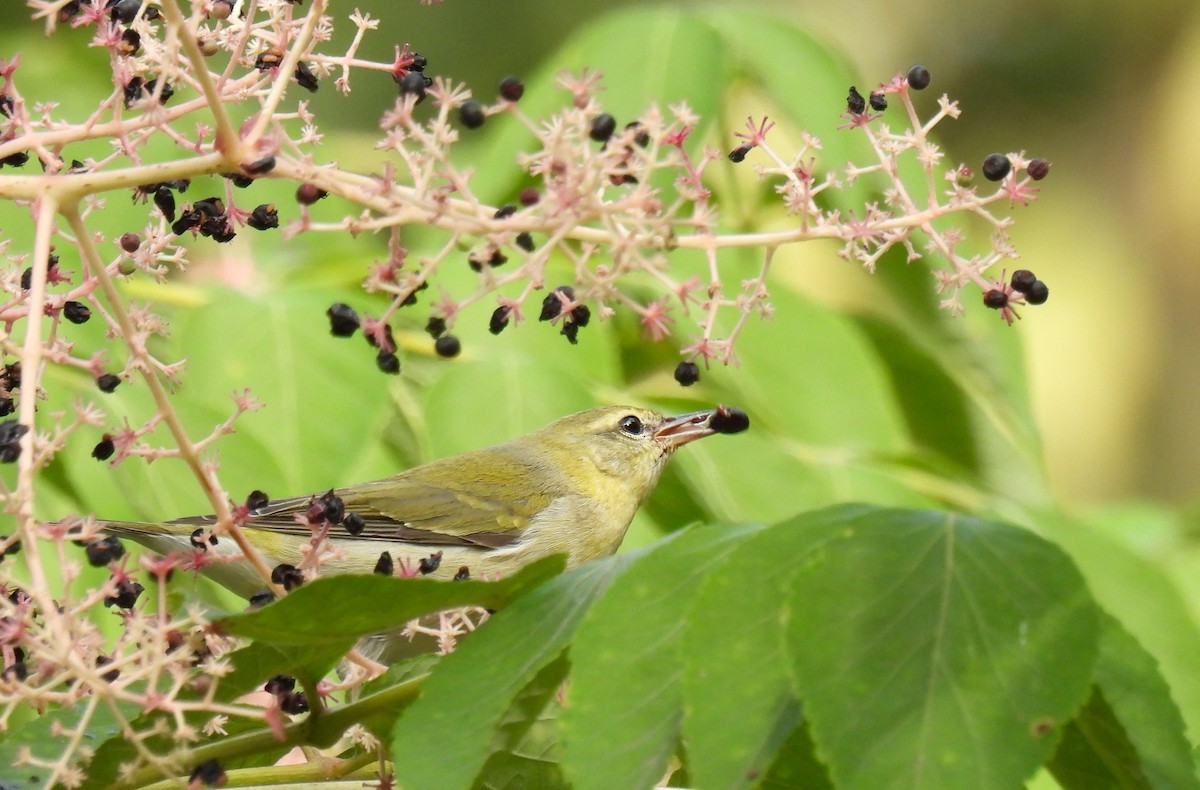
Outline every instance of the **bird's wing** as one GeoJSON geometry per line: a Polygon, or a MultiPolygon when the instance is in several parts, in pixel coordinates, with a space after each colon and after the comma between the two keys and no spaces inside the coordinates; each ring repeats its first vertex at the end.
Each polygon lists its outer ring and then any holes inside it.
{"type": "MultiPolygon", "coordinates": [[[[364,529],[354,539],[393,542],[401,541],[432,546],[471,546],[479,548],[500,548],[518,540],[531,517],[546,507],[554,497],[546,492],[535,493],[519,502],[507,502],[494,487],[473,480],[470,486],[441,485],[401,477],[366,483],[333,491],[343,499],[347,513],[355,512],[364,519],[364,529]]],[[[304,514],[317,494],[276,500],[252,513],[244,528],[311,536],[311,528],[304,520],[304,514]]],[[[212,526],[213,518],[208,516],[179,519],[170,523],[179,526],[212,526]]]]}

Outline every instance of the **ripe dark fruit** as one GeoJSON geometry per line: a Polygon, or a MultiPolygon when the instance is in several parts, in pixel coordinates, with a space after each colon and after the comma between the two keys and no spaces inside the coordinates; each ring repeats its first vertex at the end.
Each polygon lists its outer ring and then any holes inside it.
{"type": "Polygon", "coordinates": [[[512,309],[506,306],[501,306],[496,309],[491,316],[489,324],[489,330],[491,334],[496,335],[500,334],[508,325],[512,309]]]}
{"type": "Polygon", "coordinates": [[[261,204],[252,211],[251,216],[247,219],[247,223],[251,228],[262,231],[277,228],[279,224],[278,211],[272,204],[261,204]]]}
{"type": "Polygon", "coordinates": [[[931,81],[931,76],[929,70],[925,67],[921,65],[915,65],[907,72],[906,79],[909,86],[915,90],[923,90],[928,87],[931,81]]]}
{"type": "Polygon", "coordinates": [[[373,570],[373,573],[388,576],[392,576],[394,571],[394,563],[389,551],[383,551],[380,555],[378,560],[373,570]]]}
{"type": "Polygon", "coordinates": [[[847,108],[850,113],[857,115],[862,114],[866,108],[866,101],[862,95],[858,92],[855,86],[850,86],[847,98],[847,108]]]}
{"type": "Polygon", "coordinates": [[[590,138],[597,142],[605,142],[614,134],[616,127],[616,120],[610,113],[602,113],[593,119],[590,127],[589,134],[590,138]]]}
{"type": "Polygon", "coordinates": [[[1037,279],[1032,271],[1025,269],[1021,269],[1013,272],[1010,281],[1011,287],[1016,291],[1027,294],[1033,286],[1037,279]]]}
{"type": "Polygon", "coordinates": [[[267,494],[260,490],[254,490],[248,496],[245,502],[246,507],[251,513],[265,507],[269,502],[269,498],[267,494]]]}
{"type": "Polygon", "coordinates": [[[77,325],[86,323],[90,319],[91,315],[90,309],[82,303],[77,301],[69,301],[64,305],[63,314],[66,319],[72,323],[77,325]]]}
{"type": "Polygon", "coordinates": [[[998,153],[994,153],[986,157],[981,168],[983,174],[989,181],[999,181],[1008,175],[1012,167],[1011,162],[1004,154],[998,153]]]}
{"type": "Polygon", "coordinates": [[[275,696],[279,696],[286,693],[294,690],[296,685],[296,679],[288,675],[281,674],[272,677],[264,685],[263,690],[275,696]]]}
{"type": "Polygon", "coordinates": [[[107,607],[115,605],[122,609],[131,609],[136,603],[144,589],[142,584],[127,578],[116,584],[116,594],[104,597],[104,605],[107,607]]]}
{"type": "Polygon", "coordinates": [[[524,91],[524,85],[516,76],[507,76],[499,83],[499,94],[506,100],[514,102],[518,101],[522,98],[524,91]]]}
{"type": "Polygon", "coordinates": [[[95,567],[103,567],[121,558],[125,553],[125,549],[119,540],[114,537],[106,537],[102,538],[95,538],[87,542],[85,550],[89,564],[95,567]]]}
{"type": "Polygon", "coordinates": [[[400,371],[400,362],[396,354],[388,352],[380,351],[376,358],[376,362],[377,366],[381,371],[390,375],[397,375],[400,371]]]}
{"type": "Polygon", "coordinates": [[[535,187],[528,187],[523,189],[519,194],[518,199],[521,204],[525,206],[530,206],[539,202],[540,198],[540,193],[535,187]]]}
{"type": "Polygon", "coordinates": [[[753,146],[748,144],[744,144],[732,150],[728,155],[729,162],[737,163],[741,163],[745,158],[748,153],[752,150],[753,146]]]}
{"type": "Polygon", "coordinates": [[[190,776],[190,780],[193,784],[198,782],[202,784],[215,787],[222,786],[227,783],[228,778],[219,761],[215,758],[206,761],[195,768],[190,776]]]}
{"type": "Polygon", "coordinates": [[[871,92],[869,96],[869,103],[872,109],[878,112],[881,112],[887,108],[888,104],[886,97],[881,91],[871,92]]]}
{"type": "Polygon", "coordinates": [[[350,535],[355,536],[361,534],[365,527],[365,520],[359,513],[351,512],[346,514],[342,522],[342,526],[350,535]]]}
{"type": "Polygon", "coordinates": [[[481,127],[486,121],[486,115],[480,102],[473,100],[468,100],[459,107],[459,118],[464,127],[471,129],[476,129],[481,127]]]}
{"type": "Polygon", "coordinates": [[[1047,301],[1049,293],[1048,287],[1042,280],[1036,280],[1031,287],[1025,294],[1025,300],[1028,304],[1035,305],[1039,305],[1043,304],[1047,301]]]}
{"type": "Polygon", "coordinates": [[[446,322],[444,318],[437,316],[431,316],[426,325],[425,330],[432,338],[436,339],[445,333],[447,328],[446,322]]]}
{"type": "Polygon", "coordinates": [[[140,246],[140,237],[134,233],[125,233],[120,238],[119,243],[123,251],[131,254],[137,251],[140,246]]]}
{"type": "Polygon", "coordinates": [[[461,343],[454,335],[444,335],[437,338],[435,342],[435,350],[438,355],[444,358],[452,358],[457,356],[461,350],[461,343]]]}
{"type": "Polygon", "coordinates": [[[297,64],[294,76],[299,85],[312,93],[317,93],[319,86],[318,79],[305,63],[301,62],[297,64]]]}
{"type": "Polygon", "coordinates": [[[460,567],[453,578],[454,581],[466,581],[470,580],[470,573],[469,566],[460,566],[460,567]]]}
{"type": "Polygon", "coordinates": [[[313,184],[304,183],[297,187],[296,194],[296,201],[302,205],[311,205],[326,197],[328,193],[313,184]]]}
{"type": "Polygon", "coordinates": [[[167,186],[161,186],[154,193],[154,202],[168,222],[174,222],[176,215],[176,205],[174,195],[167,186]]]}
{"type": "Polygon", "coordinates": [[[280,698],[280,710],[285,713],[294,715],[309,711],[309,707],[305,693],[293,691],[282,695],[280,698]]]}
{"type": "Polygon", "coordinates": [[[272,568],[271,577],[272,582],[281,586],[288,591],[292,591],[303,585],[305,580],[303,573],[294,566],[289,564],[281,564],[272,568]]]}
{"type": "Polygon", "coordinates": [[[269,604],[275,600],[275,596],[271,591],[264,590],[252,594],[248,600],[248,609],[253,610],[269,604]]]}
{"type": "Polygon", "coordinates": [[[983,297],[983,301],[986,306],[993,309],[1000,309],[1006,307],[1008,303],[1008,296],[1002,289],[992,289],[984,293],[983,297]]]}
{"type": "Polygon", "coordinates": [[[506,203],[498,208],[493,215],[493,219],[499,220],[507,218],[514,215],[517,211],[517,207],[510,203],[506,203]]]}
{"type": "Polygon", "coordinates": [[[1032,180],[1039,181],[1045,178],[1048,174],[1050,170],[1050,163],[1043,159],[1033,159],[1027,165],[1026,171],[1032,180]]]}
{"type": "Polygon", "coordinates": [[[526,232],[521,232],[515,237],[514,242],[518,247],[527,252],[532,252],[535,248],[534,242],[530,233],[526,232]]]}
{"type": "Polygon", "coordinates": [[[569,286],[560,286],[547,295],[543,301],[541,312],[539,316],[539,321],[546,321],[551,320],[557,317],[561,314],[563,307],[563,301],[559,296],[560,294],[568,300],[574,301],[574,290],[569,286]]]}
{"type": "Polygon", "coordinates": [[[736,408],[719,405],[709,421],[709,428],[718,433],[730,434],[744,431],[748,429],[750,421],[746,413],[736,408]]]}
{"type": "Polygon", "coordinates": [[[360,325],[359,318],[355,310],[344,303],[335,303],[327,309],[326,314],[330,321],[331,334],[338,337],[350,337],[357,331],[360,325]]]}
{"type": "Polygon", "coordinates": [[[696,363],[689,361],[681,361],[677,366],[674,372],[674,378],[682,386],[687,387],[692,385],[699,381],[700,377],[700,370],[696,363]]]}
{"type": "Polygon", "coordinates": [[[107,393],[112,393],[120,385],[121,381],[120,377],[114,374],[107,373],[100,376],[96,379],[96,384],[101,391],[107,393]]]}
{"type": "Polygon", "coordinates": [[[437,551],[426,558],[422,558],[419,562],[418,567],[419,572],[423,575],[427,575],[436,571],[440,566],[443,554],[443,551],[437,551]]]}
{"type": "Polygon", "coordinates": [[[418,72],[410,72],[400,79],[399,86],[399,92],[401,96],[410,95],[416,96],[416,102],[419,103],[424,100],[427,84],[427,78],[422,74],[418,72]]]}

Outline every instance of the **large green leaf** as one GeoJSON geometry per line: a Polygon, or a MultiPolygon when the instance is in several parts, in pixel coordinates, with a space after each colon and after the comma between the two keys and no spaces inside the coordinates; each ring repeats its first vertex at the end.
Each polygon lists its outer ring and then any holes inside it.
{"type": "Polygon", "coordinates": [[[1184,736],[1184,723],[1153,658],[1112,617],[1105,616],[1095,683],[1090,700],[1065,730],[1063,739],[1049,766],[1063,790],[1141,790],[1190,790],[1200,787],[1188,742],[1184,736]]]}
{"type": "Polygon", "coordinates": [[[473,581],[450,582],[417,578],[408,579],[372,574],[343,574],[316,579],[263,608],[230,616],[217,622],[217,627],[229,634],[248,637],[278,645],[309,647],[350,643],[362,636],[400,627],[409,620],[436,611],[472,605],[494,608],[505,606],[562,569],[565,563],[564,555],[553,555],[530,563],[512,575],[493,582],[473,581]]]}
{"type": "Polygon", "coordinates": [[[397,722],[390,744],[397,778],[403,787],[469,788],[493,752],[492,743],[513,701],[544,668],[558,660],[590,606],[627,567],[634,553],[590,562],[541,586],[502,611],[443,660],[425,684],[420,697],[397,722]]]}
{"type": "MultiPolygon", "coordinates": [[[[746,787],[765,774],[775,760],[777,751],[800,723],[800,710],[787,668],[783,629],[790,616],[791,590],[795,574],[821,552],[830,538],[790,525],[776,525],[744,539],[711,570],[690,605],[683,635],[684,736],[691,779],[700,787],[746,787]]],[[[829,517],[818,514],[804,522],[818,524],[829,517]]],[[[846,511],[837,511],[839,521],[846,511]]]]}
{"type": "Polygon", "coordinates": [[[823,550],[805,557],[791,587],[787,640],[794,680],[818,749],[838,789],[899,787],[1005,789],[1020,785],[1052,754],[1058,733],[1088,696],[1099,643],[1098,612],[1079,573],[1062,550],[1023,529],[947,513],[857,510],[813,526],[805,516],[787,525],[810,540],[824,539],[823,550]]]}
{"type": "Polygon", "coordinates": [[[677,745],[683,702],[681,679],[684,657],[682,634],[696,590],[708,572],[755,528],[712,526],[683,532],[659,544],[632,565],[586,615],[572,644],[573,667],[569,703],[563,721],[563,767],[575,788],[648,787],[660,780],[677,745]]]}

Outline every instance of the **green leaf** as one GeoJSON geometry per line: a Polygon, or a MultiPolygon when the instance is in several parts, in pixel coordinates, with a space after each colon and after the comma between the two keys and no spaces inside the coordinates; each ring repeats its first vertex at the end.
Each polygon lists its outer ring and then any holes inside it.
{"type": "Polygon", "coordinates": [[[770,771],[759,786],[765,790],[834,790],[826,769],[816,757],[816,749],[809,732],[807,722],[802,722],[780,748],[770,771]]]}
{"type": "Polygon", "coordinates": [[[563,719],[563,768],[575,788],[650,787],[661,778],[677,745],[682,708],[682,632],[695,591],[714,564],[723,560],[756,526],[713,526],[679,532],[641,556],[587,613],[570,650],[573,662],[570,702],[563,719]]]}
{"type": "Polygon", "coordinates": [[[347,574],[318,578],[263,608],[234,615],[218,621],[216,625],[225,632],[279,645],[306,647],[347,644],[363,636],[401,627],[408,621],[422,615],[451,608],[473,605],[497,609],[509,605],[512,601],[561,571],[565,564],[565,555],[553,555],[530,563],[511,576],[492,582],[469,581],[451,582],[417,578],[407,579],[370,574],[347,574]]]}
{"type": "Polygon", "coordinates": [[[635,553],[590,562],[546,583],[498,613],[491,621],[445,657],[425,684],[420,697],[398,721],[392,736],[392,754],[398,783],[407,787],[470,788],[490,756],[492,743],[514,699],[547,666],[558,659],[591,605],[627,567],[635,553]]]}
{"type": "Polygon", "coordinates": [[[1020,785],[1052,754],[1058,732],[1087,698],[1099,643],[1098,612],[1077,569],[1059,548],[1023,529],[946,513],[880,510],[851,512],[813,527],[804,516],[785,526],[827,544],[804,563],[791,588],[787,643],[794,680],[819,751],[838,789],[890,787],[1008,789],[1020,785]]]}
{"type": "Polygon", "coordinates": [[[479,790],[503,790],[535,787],[544,790],[569,787],[558,764],[558,714],[561,708],[554,697],[566,677],[570,664],[565,654],[541,670],[531,683],[517,696],[502,720],[491,745],[492,751],[475,786],[479,790]]]}
{"type": "Polygon", "coordinates": [[[1065,731],[1060,747],[1049,765],[1057,781],[1066,790],[1122,789],[1189,790],[1200,787],[1180,714],[1154,660],[1114,618],[1105,615],[1094,689],[1088,702],[1065,731]]]}
{"type": "MultiPolygon", "coordinates": [[[[1032,518],[1038,528],[1060,543],[1081,567],[1099,604],[1112,615],[1156,658],[1188,725],[1189,740],[1195,741],[1200,730],[1200,673],[1196,670],[1200,647],[1200,633],[1195,615],[1177,585],[1158,560],[1146,557],[1110,535],[1114,525],[1104,527],[1087,519],[1068,518],[1053,512],[1039,512],[1032,518]]],[[[1143,529],[1151,516],[1134,513],[1124,519],[1123,527],[1129,530],[1143,529]]]]}
{"type": "MultiPolygon", "coordinates": [[[[27,765],[20,766],[18,756],[26,748],[35,759],[50,762],[58,760],[67,746],[74,731],[82,727],[84,735],[81,741],[94,746],[121,735],[121,722],[136,717],[139,708],[136,704],[117,700],[103,700],[92,696],[67,707],[50,711],[9,732],[0,741],[0,786],[6,788],[28,788],[32,790],[49,786],[48,770],[27,765]]],[[[85,775],[97,772],[115,772],[115,768],[94,759],[83,766],[85,775]]]]}
{"type": "MultiPolygon", "coordinates": [[[[800,711],[787,668],[782,632],[789,615],[791,582],[798,569],[821,553],[829,538],[791,524],[774,526],[742,539],[709,573],[692,600],[685,624],[682,643],[684,708],[683,734],[687,749],[689,774],[697,787],[749,787],[770,768],[778,750],[800,722],[800,711]]],[[[831,518],[839,523],[850,510],[843,509],[805,516],[803,524],[819,524],[831,518]]]]}

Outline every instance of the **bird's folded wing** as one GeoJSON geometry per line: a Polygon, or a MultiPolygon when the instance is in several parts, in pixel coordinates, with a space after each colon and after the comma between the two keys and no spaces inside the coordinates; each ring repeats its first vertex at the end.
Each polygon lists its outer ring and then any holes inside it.
{"type": "MultiPolygon", "coordinates": [[[[507,546],[520,538],[531,517],[546,507],[554,497],[548,494],[536,494],[516,503],[506,502],[485,486],[473,485],[470,492],[458,488],[394,478],[333,491],[344,501],[346,513],[356,513],[364,519],[364,529],[353,539],[389,542],[407,542],[433,546],[470,546],[492,548],[507,546]]],[[[313,531],[303,517],[318,494],[277,500],[252,513],[244,528],[309,536],[313,531]]],[[[212,516],[178,519],[173,524],[204,526],[213,524],[212,516]]],[[[331,535],[336,542],[340,527],[335,526],[331,535]]]]}

